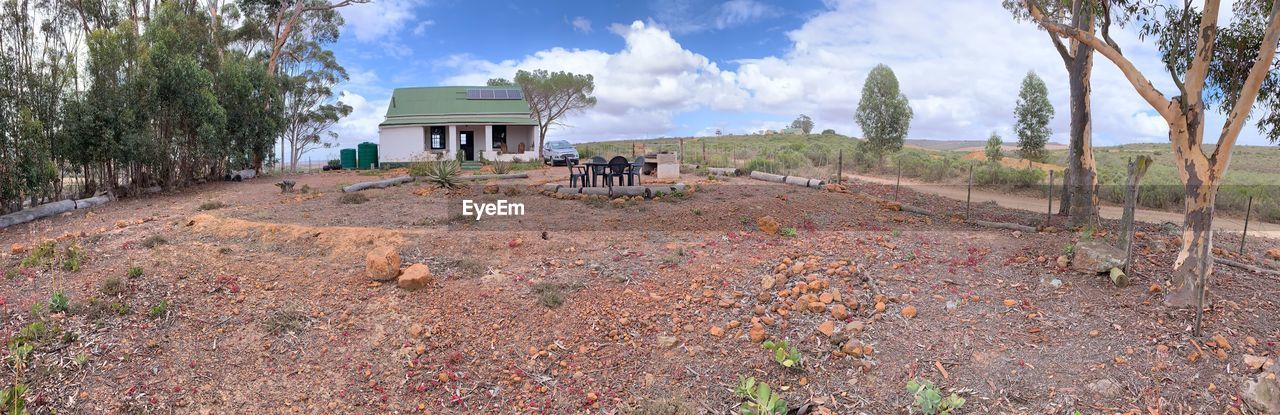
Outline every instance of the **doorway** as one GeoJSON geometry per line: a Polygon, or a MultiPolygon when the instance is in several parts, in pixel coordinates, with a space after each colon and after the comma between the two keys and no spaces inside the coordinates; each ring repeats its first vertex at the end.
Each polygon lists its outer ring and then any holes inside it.
{"type": "Polygon", "coordinates": [[[475,161],[474,140],[474,131],[459,131],[460,149],[463,155],[463,161],[475,161]]]}

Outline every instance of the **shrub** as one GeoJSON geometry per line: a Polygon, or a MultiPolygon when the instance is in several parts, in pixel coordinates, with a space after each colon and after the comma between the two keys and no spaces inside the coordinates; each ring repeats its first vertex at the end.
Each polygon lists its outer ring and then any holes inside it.
{"type": "Polygon", "coordinates": [[[740,408],[743,415],[780,415],[787,413],[787,405],[780,394],[774,393],[766,382],[757,382],[754,377],[745,377],[739,374],[739,382],[734,391],[737,396],[745,401],[740,408]]]}
{"type": "Polygon", "coordinates": [[[505,161],[495,161],[491,163],[491,167],[494,174],[509,174],[512,170],[512,163],[505,161]]]}
{"type": "Polygon", "coordinates": [[[975,176],[974,178],[975,184],[985,186],[991,185],[1012,187],[1013,188],[1029,188],[1038,186],[1045,179],[1046,173],[1040,169],[1032,168],[1011,168],[998,165],[992,165],[991,167],[977,168],[974,172],[975,176]]]}
{"type": "Polygon", "coordinates": [[[20,261],[19,266],[26,268],[42,268],[47,267],[54,262],[55,252],[55,245],[53,241],[46,241],[34,247],[29,254],[20,261]]]}
{"type": "Polygon", "coordinates": [[[103,294],[107,296],[116,296],[125,292],[127,287],[123,280],[118,277],[110,277],[102,282],[100,289],[103,294]]]}
{"type": "Polygon", "coordinates": [[[359,193],[344,193],[338,200],[340,204],[361,204],[369,201],[368,197],[363,194],[359,193]]]}
{"type": "Polygon", "coordinates": [[[169,303],[166,299],[161,299],[163,300],[150,308],[148,315],[151,319],[157,319],[163,317],[167,315],[167,310],[169,303]]]}
{"type": "Polygon", "coordinates": [[[796,367],[802,363],[803,356],[796,348],[784,340],[775,341],[767,340],[761,345],[764,349],[772,351],[772,359],[781,366],[788,368],[796,367]]]}
{"type": "Polygon", "coordinates": [[[63,270],[68,271],[78,271],[80,268],[86,256],[83,249],[77,244],[72,244],[67,247],[65,251],[62,266],[63,270]]]}
{"type": "Polygon", "coordinates": [[[49,310],[52,312],[63,312],[69,310],[69,300],[64,291],[59,290],[53,293],[48,300],[49,310]]]}
{"type": "Polygon", "coordinates": [[[803,167],[811,167],[812,164],[808,158],[803,154],[797,151],[789,150],[785,150],[777,153],[774,157],[781,165],[784,169],[795,169],[803,167]]]}
{"type": "Polygon", "coordinates": [[[461,186],[460,178],[462,173],[460,164],[455,161],[424,161],[412,163],[409,169],[411,175],[422,179],[439,187],[452,189],[461,186]]]}
{"type": "Polygon", "coordinates": [[[297,334],[302,332],[310,321],[308,316],[303,312],[295,310],[278,310],[269,314],[262,324],[265,331],[273,335],[278,335],[286,333],[292,333],[297,334]]]}
{"type": "Polygon", "coordinates": [[[226,207],[224,203],[220,201],[208,201],[210,202],[205,202],[201,204],[197,209],[201,211],[206,211],[220,209],[226,207]]]}
{"type": "Polygon", "coordinates": [[[748,173],[756,171],[760,171],[768,173],[775,173],[781,170],[778,162],[764,158],[757,157],[749,160],[743,169],[748,173]]]}
{"type": "Polygon", "coordinates": [[[531,289],[532,293],[537,297],[540,304],[549,308],[556,308],[563,303],[567,293],[578,287],[572,284],[549,282],[540,282],[532,285],[531,289]]]}
{"type": "Polygon", "coordinates": [[[160,235],[154,235],[142,240],[141,245],[146,248],[151,249],[156,247],[167,243],[168,241],[160,235]]]}
{"type": "Polygon", "coordinates": [[[792,227],[783,228],[779,231],[781,236],[790,237],[796,237],[798,234],[797,229],[792,227]]]}
{"type": "Polygon", "coordinates": [[[128,269],[127,274],[128,278],[137,278],[143,276],[143,269],[137,266],[133,266],[128,269]]]}

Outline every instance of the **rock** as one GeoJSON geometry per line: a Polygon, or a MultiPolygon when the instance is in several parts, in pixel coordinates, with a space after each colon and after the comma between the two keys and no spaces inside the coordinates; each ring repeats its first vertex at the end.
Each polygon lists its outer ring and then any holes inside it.
{"type": "Polygon", "coordinates": [[[1246,367],[1247,367],[1254,371],[1259,371],[1267,364],[1268,360],[1266,357],[1253,355],[1249,354],[1244,354],[1243,359],[1246,367]]]}
{"type": "Polygon", "coordinates": [[[508,241],[508,247],[511,248],[515,248],[521,246],[523,242],[521,238],[518,238],[508,241]]]}
{"type": "Polygon", "coordinates": [[[917,309],[913,306],[909,305],[904,307],[901,312],[902,316],[909,319],[914,318],[917,314],[917,309]]]}
{"type": "Polygon", "coordinates": [[[486,194],[497,194],[499,191],[499,186],[496,184],[488,184],[483,187],[483,192],[486,194]]]}
{"type": "Polygon", "coordinates": [[[846,306],[842,304],[838,304],[832,307],[831,312],[832,317],[838,320],[846,320],[849,316],[846,306]]]}
{"type": "Polygon", "coordinates": [[[1280,261],[1280,248],[1274,248],[1266,251],[1265,256],[1270,259],[1280,261]]]}
{"type": "Polygon", "coordinates": [[[366,258],[366,273],[372,280],[379,281],[389,281],[396,278],[399,275],[401,263],[401,259],[395,248],[390,246],[381,246],[375,248],[367,253],[366,258]]]}
{"type": "Polygon", "coordinates": [[[1121,385],[1110,379],[1100,379],[1086,385],[1086,388],[1095,394],[1104,397],[1110,398],[1118,396],[1122,391],[1121,385]]]}
{"type": "Polygon", "coordinates": [[[1280,415],[1280,381],[1274,373],[1260,374],[1255,380],[1247,380],[1244,384],[1241,393],[1241,397],[1255,409],[1260,409],[1262,414],[1276,415],[1280,415]]]}
{"type": "Polygon", "coordinates": [[[415,338],[421,335],[425,329],[423,325],[418,323],[414,323],[416,324],[412,324],[409,330],[409,333],[411,337],[415,338]]]}
{"type": "Polygon", "coordinates": [[[763,325],[759,323],[754,323],[749,331],[749,337],[752,342],[759,343],[764,341],[766,337],[765,331],[763,325]]]}
{"type": "Polygon", "coordinates": [[[825,306],[822,302],[818,301],[809,302],[807,307],[809,311],[813,312],[818,313],[825,311],[825,306]]]}
{"type": "Polygon", "coordinates": [[[859,341],[855,340],[849,340],[842,345],[840,350],[844,353],[852,357],[857,358],[861,358],[864,356],[864,352],[863,345],[859,341]]]}
{"type": "Polygon", "coordinates": [[[24,245],[19,243],[15,243],[11,245],[11,253],[16,255],[25,252],[25,248],[26,249],[24,245]]]}
{"type": "Polygon", "coordinates": [[[764,216],[757,219],[757,224],[760,230],[765,233],[771,235],[777,235],[780,229],[780,225],[778,221],[770,216],[764,216]]]}
{"type": "Polygon", "coordinates": [[[820,324],[817,328],[819,332],[828,337],[832,336],[834,332],[835,327],[833,321],[827,320],[820,324]]]}
{"type": "Polygon", "coordinates": [[[716,337],[722,337],[724,334],[724,329],[718,326],[712,326],[709,331],[709,334],[716,337]]]}
{"type": "Polygon", "coordinates": [[[1218,334],[1211,338],[1218,347],[1228,351],[1232,349],[1232,347],[1228,340],[1221,334],[1218,334]]]}
{"type": "Polygon", "coordinates": [[[767,275],[762,277],[761,284],[761,288],[764,290],[768,290],[772,289],[776,282],[775,276],[771,275],[767,275]]]}
{"type": "Polygon", "coordinates": [[[853,321],[845,326],[845,332],[861,333],[865,327],[865,323],[861,321],[853,321]]]}
{"type": "Polygon", "coordinates": [[[824,304],[830,304],[834,299],[834,298],[833,294],[824,292],[819,297],[819,301],[823,303],[824,304]]]}
{"type": "Polygon", "coordinates": [[[434,279],[428,267],[423,264],[414,264],[404,270],[403,274],[400,275],[397,281],[397,286],[403,289],[414,290],[424,288],[433,283],[434,279]]]}
{"type": "Polygon", "coordinates": [[[1072,268],[1080,272],[1094,275],[1109,272],[1112,268],[1123,267],[1124,263],[1124,252],[1118,248],[1112,246],[1101,240],[1087,240],[1077,243],[1074,249],[1074,257],[1071,262],[1072,268]]]}
{"type": "Polygon", "coordinates": [[[1064,269],[1070,267],[1070,261],[1065,255],[1061,255],[1056,258],[1056,264],[1058,268],[1062,268],[1064,269]]]}
{"type": "Polygon", "coordinates": [[[657,341],[658,347],[664,349],[668,349],[674,347],[678,343],[678,339],[673,336],[658,336],[657,341]]]}

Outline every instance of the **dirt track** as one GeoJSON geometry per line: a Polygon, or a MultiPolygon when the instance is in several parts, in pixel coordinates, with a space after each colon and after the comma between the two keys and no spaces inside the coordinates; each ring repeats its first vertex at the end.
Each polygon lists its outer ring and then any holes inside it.
{"type": "MultiPolygon", "coordinates": [[[[1046,200],[1012,194],[1000,193],[989,190],[974,188],[972,198],[974,203],[993,202],[1002,207],[1044,213],[1048,207],[1046,200]]],[[[917,192],[942,196],[961,201],[966,199],[966,188],[962,185],[921,183],[904,179],[901,185],[917,192]]],[[[1136,213],[1137,220],[1156,224],[1170,222],[1181,225],[1183,218],[1181,213],[1155,210],[1139,209],[1136,213]]],[[[1271,238],[1280,238],[1280,224],[1269,223],[1260,221],[1255,218],[1249,222],[1249,236],[1259,236],[1271,238]]],[[[1242,232],[1244,225],[1243,218],[1229,217],[1219,213],[1214,220],[1214,228],[1219,231],[1242,232]]],[[[1105,204],[1099,208],[1103,218],[1118,220],[1122,214],[1122,207],[1105,204]]],[[[849,177],[869,182],[891,186],[895,183],[895,179],[852,174],[845,174],[849,177]]],[[[1053,209],[1056,213],[1059,200],[1055,200],[1053,209]]]]}

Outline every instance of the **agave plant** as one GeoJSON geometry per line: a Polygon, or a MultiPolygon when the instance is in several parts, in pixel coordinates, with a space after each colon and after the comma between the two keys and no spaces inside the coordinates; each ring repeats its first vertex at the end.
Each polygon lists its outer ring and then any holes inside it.
{"type": "Polygon", "coordinates": [[[453,189],[461,186],[461,168],[459,163],[455,161],[450,160],[448,161],[436,161],[424,162],[420,171],[420,175],[422,179],[439,187],[453,189]]]}
{"type": "Polygon", "coordinates": [[[507,174],[512,171],[512,167],[511,162],[505,161],[495,161],[491,163],[491,167],[494,174],[507,174]]]}

